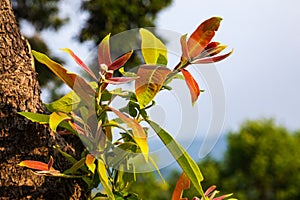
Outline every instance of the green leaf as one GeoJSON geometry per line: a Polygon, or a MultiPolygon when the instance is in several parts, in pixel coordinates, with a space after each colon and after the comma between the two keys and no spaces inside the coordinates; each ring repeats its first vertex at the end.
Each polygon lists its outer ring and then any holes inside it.
{"type": "Polygon", "coordinates": [[[74,91],[72,91],[70,92],[61,98],[51,103],[45,105],[48,110],[52,112],[59,111],[67,113],[69,113],[75,109],[77,108],[80,103],[80,98],[76,95],[74,91]]]}
{"type": "Polygon", "coordinates": [[[41,124],[48,124],[49,122],[49,117],[50,119],[49,115],[36,113],[28,112],[18,112],[18,114],[23,116],[32,121],[33,122],[37,122],[41,124]]]}
{"type": "Polygon", "coordinates": [[[81,169],[86,172],[88,171],[86,170],[84,165],[85,163],[85,158],[86,157],[80,159],[80,160],[73,164],[73,165],[69,170],[68,168],[65,172],[64,170],[64,174],[74,174],[80,169],[81,169]]]}
{"type": "Polygon", "coordinates": [[[59,145],[56,145],[52,147],[57,150],[69,161],[73,164],[76,164],[74,163],[78,162],[74,157],[67,153],[61,150],[60,146],[59,145]]]}
{"type": "Polygon", "coordinates": [[[154,122],[147,119],[146,120],[152,128],[157,134],[173,156],[182,169],[191,181],[199,194],[204,197],[204,193],[202,187],[200,183],[204,179],[202,174],[199,168],[195,162],[189,155],[183,147],[174,139],[172,137],[168,132],[163,129],[157,124],[154,122]]]}
{"type": "Polygon", "coordinates": [[[137,74],[139,77],[135,82],[135,90],[138,102],[139,102],[140,106],[141,109],[145,108],[154,98],[156,95],[160,90],[168,74],[172,73],[171,72],[168,68],[160,66],[148,65],[142,65],[138,70],[137,74]]]}
{"type": "Polygon", "coordinates": [[[66,69],[59,64],[52,60],[47,56],[46,55],[39,52],[33,50],[32,53],[37,60],[41,63],[46,65],[53,73],[63,81],[73,90],[79,95],[81,99],[85,101],[86,103],[90,103],[95,96],[95,90],[81,77],[76,74],[68,72],[66,69]]]}
{"type": "Polygon", "coordinates": [[[185,81],[189,89],[191,97],[192,103],[192,105],[194,105],[198,98],[200,94],[200,89],[198,85],[198,84],[193,77],[187,70],[183,69],[181,69],[181,71],[185,79],[185,81]]]}
{"type": "Polygon", "coordinates": [[[61,112],[53,112],[50,116],[49,121],[49,125],[51,130],[55,132],[56,132],[56,129],[59,124],[63,121],[67,119],[71,119],[71,118],[68,114],[61,112]]]}
{"type": "Polygon", "coordinates": [[[192,33],[187,42],[187,45],[189,53],[188,53],[190,58],[196,58],[204,49],[210,42],[213,37],[214,37],[215,33],[218,29],[222,20],[222,18],[218,17],[213,17],[209,19],[200,24],[196,30],[192,33]]]}
{"type": "Polygon", "coordinates": [[[99,177],[101,183],[110,200],[114,200],[115,198],[111,188],[108,181],[108,177],[106,173],[106,169],[105,165],[101,159],[98,159],[98,163],[97,170],[99,177]]]}
{"type": "Polygon", "coordinates": [[[165,45],[154,35],[149,31],[145,29],[141,28],[140,31],[142,42],[141,49],[142,47],[142,54],[146,64],[155,65],[157,64],[166,66],[167,64],[167,49],[165,45]]]}
{"type": "Polygon", "coordinates": [[[117,110],[113,108],[110,108],[112,112],[114,112],[127,126],[128,127],[132,129],[132,137],[137,144],[140,148],[143,155],[147,163],[148,160],[148,157],[149,149],[147,141],[147,136],[144,130],[140,124],[135,120],[131,118],[117,110]]]}

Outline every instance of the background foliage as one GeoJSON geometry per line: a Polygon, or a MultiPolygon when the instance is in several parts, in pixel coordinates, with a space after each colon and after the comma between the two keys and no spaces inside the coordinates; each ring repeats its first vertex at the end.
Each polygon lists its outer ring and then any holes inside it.
{"type": "MultiPolygon", "coordinates": [[[[80,32],[80,35],[75,38],[78,41],[83,42],[91,39],[95,45],[99,44],[100,40],[106,36],[109,33],[115,34],[130,29],[140,27],[154,26],[156,17],[159,12],[171,4],[172,0],[129,0],[131,1],[119,0],[104,1],[102,0],[93,0],[89,1],[82,1],[81,7],[82,11],[88,13],[88,18],[80,32]]],[[[64,61],[51,55],[49,48],[40,35],[43,30],[49,30],[56,31],[64,25],[68,23],[69,19],[68,17],[64,18],[60,16],[59,4],[64,0],[12,0],[12,4],[15,14],[17,20],[21,25],[28,24],[35,30],[33,36],[26,36],[30,43],[33,49],[45,53],[53,58],[60,63],[64,61]]],[[[49,69],[42,67],[40,63],[36,62],[36,69],[39,75],[39,81],[43,90],[46,90],[51,93],[49,101],[56,99],[62,95],[57,89],[62,85],[62,82],[49,71],[49,69]]],[[[25,28],[22,25],[20,29],[25,28]]]]}

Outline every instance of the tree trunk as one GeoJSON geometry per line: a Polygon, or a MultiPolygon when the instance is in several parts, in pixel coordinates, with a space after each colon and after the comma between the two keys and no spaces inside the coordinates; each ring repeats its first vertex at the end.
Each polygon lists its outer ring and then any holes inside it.
{"type": "Polygon", "coordinates": [[[51,154],[54,158],[54,169],[63,170],[69,167],[69,163],[57,152],[52,148],[54,144],[59,144],[62,148],[66,148],[66,144],[62,138],[49,131],[48,127],[30,122],[17,114],[17,112],[24,111],[37,112],[44,113],[44,108],[40,98],[40,89],[37,80],[29,45],[20,33],[9,0],[0,0],[0,199],[83,199],[83,184],[81,180],[66,179],[62,179],[51,177],[47,177],[36,175],[28,169],[16,165],[24,160],[37,160],[45,162],[49,160],[51,154]]]}

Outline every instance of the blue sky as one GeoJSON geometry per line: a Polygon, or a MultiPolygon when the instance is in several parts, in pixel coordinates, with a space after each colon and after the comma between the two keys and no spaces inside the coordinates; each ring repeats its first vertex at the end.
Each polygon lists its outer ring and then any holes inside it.
{"type": "MultiPolygon", "coordinates": [[[[212,0],[208,1],[190,0],[174,0],[173,5],[160,13],[156,23],[159,28],[174,31],[181,34],[190,33],[204,20],[213,16],[219,16],[223,18],[221,26],[214,39],[234,48],[234,54],[227,59],[213,66],[218,72],[223,83],[225,98],[225,115],[223,132],[236,129],[245,119],[256,119],[264,117],[274,117],[276,121],[292,130],[300,129],[300,97],[299,92],[300,78],[300,22],[300,1],[294,0],[281,1],[277,0],[265,0],[261,1],[255,0],[212,0]]],[[[66,0],[61,4],[64,15],[70,15],[72,19],[70,25],[64,27],[56,34],[45,31],[42,36],[48,41],[53,52],[57,55],[66,55],[57,49],[67,47],[72,49],[84,59],[88,57],[88,43],[84,46],[75,41],[74,37],[81,26],[80,21],[85,20],[86,14],[78,14],[79,8],[79,3],[71,0],[66,0]]],[[[204,120],[204,129],[208,129],[211,117],[212,101],[211,90],[203,94],[197,105],[197,120],[202,119],[195,129],[201,129],[201,124],[204,120]]],[[[207,82],[201,80],[201,73],[211,66],[193,66],[191,70],[200,71],[200,75],[195,78],[207,89],[207,82]]],[[[164,120],[170,116],[165,112],[164,120]]],[[[186,127],[190,127],[191,123],[187,122],[186,127]]],[[[74,65],[70,59],[68,65],[74,65]]],[[[188,97],[188,92],[183,94],[188,97]]]]}

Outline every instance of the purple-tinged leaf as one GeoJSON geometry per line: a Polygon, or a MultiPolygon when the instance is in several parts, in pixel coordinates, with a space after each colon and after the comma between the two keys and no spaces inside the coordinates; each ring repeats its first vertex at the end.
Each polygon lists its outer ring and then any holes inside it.
{"type": "Polygon", "coordinates": [[[113,77],[106,79],[104,82],[115,85],[127,83],[132,81],[138,78],[139,77],[113,77]]]}
{"type": "Polygon", "coordinates": [[[199,87],[197,83],[193,77],[187,70],[183,69],[181,69],[181,71],[185,79],[185,80],[190,92],[192,103],[193,106],[197,100],[199,95],[200,95],[200,91],[199,87]]]}
{"type": "Polygon", "coordinates": [[[97,80],[96,76],[95,75],[87,65],[76,55],[73,51],[68,48],[61,48],[61,50],[67,53],[72,56],[76,63],[81,67],[88,73],[96,80],[97,80]]]}

